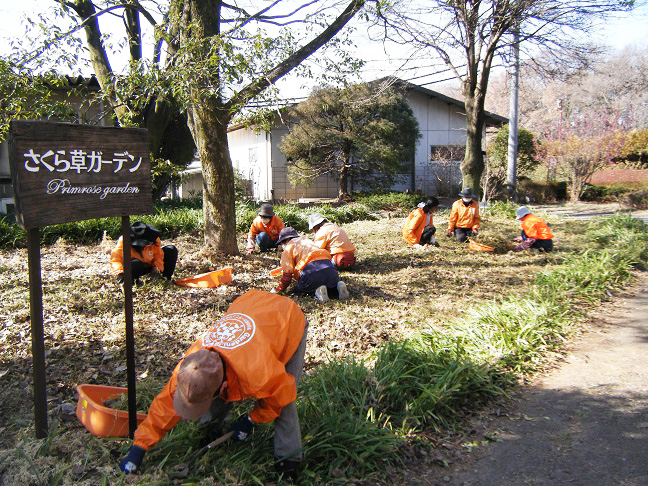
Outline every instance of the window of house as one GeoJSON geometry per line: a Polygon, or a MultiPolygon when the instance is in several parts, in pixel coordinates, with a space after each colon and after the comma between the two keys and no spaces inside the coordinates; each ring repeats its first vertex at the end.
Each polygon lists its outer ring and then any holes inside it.
{"type": "Polygon", "coordinates": [[[430,145],[430,161],[448,161],[446,162],[455,161],[460,161],[464,159],[465,153],[465,146],[461,145],[450,145],[440,146],[430,145]]]}

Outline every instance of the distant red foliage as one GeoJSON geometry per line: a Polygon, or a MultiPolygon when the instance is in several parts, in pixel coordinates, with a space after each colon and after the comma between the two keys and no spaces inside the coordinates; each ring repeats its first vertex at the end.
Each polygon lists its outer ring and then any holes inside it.
{"type": "Polygon", "coordinates": [[[609,184],[630,182],[633,183],[648,183],[648,169],[631,169],[615,168],[613,169],[605,169],[595,172],[592,177],[591,183],[597,185],[604,185],[609,184]]]}

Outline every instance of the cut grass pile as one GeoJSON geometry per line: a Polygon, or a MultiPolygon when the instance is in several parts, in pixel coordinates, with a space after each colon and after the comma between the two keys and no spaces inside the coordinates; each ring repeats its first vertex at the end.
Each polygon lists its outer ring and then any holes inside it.
{"type": "MultiPolygon", "coordinates": [[[[585,224],[550,220],[559,251],[548,255],[533,253],[481,254],[468,252],[465,245],[440,237],[441,249],[412,250],[404,245],[399,234],[404,219],[350,222],[345,227],[358,248],[358,269],[340,274],[351,290],[351,300],[321,305],[309,298],[296,298],[310,322],[306,370],[299,391],[298,404],[305,450],[302,484],[395,484],[403,461],[411,459],[411,449],[433,448],[433,437],[461,428],[464,420],[489,401],[505,394],[518,379],[541,368],[548,352],[557,352],[590,309],[629,280],[632,266],[645,266],[648,247],[645,224],[620,216],[585,224]]],[[[113,469],[129,448],[129,441],[93,439],[74,419],[53,427],[47,440],[33,440],[33,426],[25,404],[30,403],[29,328],[26,261],[24,249],[0,252],[1,287],[6,300],[7,327],[0,332],[4,381],[0,386],[3,439],[0,455],[0,477],[4,484],[129,484],[172,484],[168,472],[198,448],[205,432],[194,422],[183,422],[146,456],[142,476],[123,480],[113,469]]],[[[81,247],[62,241],[43,250],[48,367],[48,393],[53,405],[76,402],[74,387],[77,383],[125,384],[123,311],[115,285],[107,276],[107,250],[98,245],[81,247]]],[[[138,377],[161,388],[184,350],[214,320],[220,317],[231,301],[249,288],[270,288],[276,281],[266,272],[277,264],[278,253],[217,259],[201,253],[199,235],[190,234],[171,241],[180,248],[179,278],[229,264],[235,268],[235,280],[230,286],[207,290],[174,287],[152,278],[134,293],[138,377]]],[[[272,426],[258,426],[248,445],[226,444],[198,459],[185,482],[192,484],[266,484],[278,479],[273,473],[272,426]]],[[[483,232],[503,241],[518,234],[518,226],[505,206],[484,215],[483,232]]],[[[441,210],[434,218],[441,233],[448,213],[441,210]]],[[[251,407],[246,402],[234,408],[234,417],[251,407]]]]}

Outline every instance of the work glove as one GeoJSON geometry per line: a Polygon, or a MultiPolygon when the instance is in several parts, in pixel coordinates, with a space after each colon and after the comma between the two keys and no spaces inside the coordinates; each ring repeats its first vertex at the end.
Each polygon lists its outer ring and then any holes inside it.
{"type": "Polygon", "coordinates": [[[250,416],[245,415],[236,420],[233,424],[232,423],[227,431],[233,431],[234,433],[231,440],[238,441],[246,441],[251,433],[254,426],[254,422],[248,417],[250,416]]]}
{"type": "Polygon", "coordinates": [[[247,248],[247,254],[253,254],[254,252],[254,248],[247,248]]]}
{"type": "Polygon", "coordinates": [[[472,232],[475,237],[478,234],[479,230],[477,229],[473,229],[472,232]]]}
{"type": "Polygon", "coordinates": [[[127,456],[120,462],[118,467],[122,471],[127,474],[132,474],[136,472],[139,468],[142,462],[144,456],[146,452],[146,450],[133,444],[127,456]]]}
{"type": "Polygon", "coordinates": [[[521,236],[515,237],[513,241],[520,243],[524,240],[523,239],[521,236]]]}
{"type": "Polygon", "coordinates": [[[448,230],[446,234],[447,234],[448,237],[452,237],[454,233],[452,230],[448,230]]]}
{"type": "Polygon", "coordinates": [[[277,294],[277,290],[274,288],[270,290],[270,293],[277,294]]]}
{"type": "Polygon", "coordinates": [[[120,284],[124,282],[124,273],[119,273],[116,278],[117,278],[118,283],[120,283],[120,284]]]}

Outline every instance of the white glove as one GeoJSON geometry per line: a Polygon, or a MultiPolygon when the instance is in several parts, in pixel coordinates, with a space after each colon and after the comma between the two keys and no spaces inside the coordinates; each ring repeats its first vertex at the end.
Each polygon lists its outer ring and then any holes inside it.
{"type": "Polygon", "coordinates": [[[277,292],[275,288],[274,288],[270,290],[270,293],[277,294],[277,292]]]}

